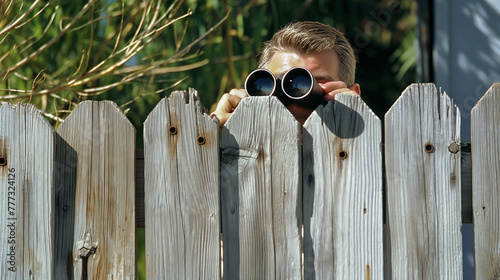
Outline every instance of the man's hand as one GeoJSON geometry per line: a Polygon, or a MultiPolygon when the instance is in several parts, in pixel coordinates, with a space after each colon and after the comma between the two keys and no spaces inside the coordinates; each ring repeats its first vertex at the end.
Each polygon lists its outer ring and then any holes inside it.
{"type": "Polygon", "coordinates": [[[233,112],[239,104],[242,98],[247,97],[246,91],[243,89],[232,89],[229,93],[225,93],[220,99],[214,112],[211,113],[211,116],[215,116],[218,118],[221,128],[225,124],[233,112]]]}
{"type": "MultiPolygon", "coordinates": [[[[360,95],[360,86],[356,83],[349,87],[345,83],[341,81],[317,81],[322,88],[325,93],[324,98],[325,102],[327,102],[335,99],[335,95],[339,93],[348,93],[353,94],[360,95]]],[[[295,103],[290,103],[287,107],[289,110],[302,125],[303,125],[310,115],[314,110],[313,108],[307,108],[299,105],[295,103]]]]}
{"type": "MultiPolygon", "coordinates": [[[[216,116],[219,120],[221,128],[224,125],[240,102],[242,98],[247,97],[247,95],[244,89],[233,89],[228,93],[224,94],[218,103],[215,111],[211,113],[211,116],[216,116]]],[[[349,87],[342,81],[317,81],[320,85],[325,93],[324,98],[325,102],[327,102],[335,99],[335,95],[339,93],[348,93],[358,95],[360,95],[360,86],[356,83],[349,87]]],[[[303,125],[314,109],[304,107],[296,103],[290,103],[287,107],[299,122],[303,125]]]]}
{"type": "Polygon", "coordinates": [[[358,95],[360,95],[360,88],[359,84],[356,83],[349,87],[343,82],[341,81],[327,81],[329,82],[319,83],[325,93],[324,100],[327,102],[335,99],[335,95],[339,93],[348,93],[358,95]]]}

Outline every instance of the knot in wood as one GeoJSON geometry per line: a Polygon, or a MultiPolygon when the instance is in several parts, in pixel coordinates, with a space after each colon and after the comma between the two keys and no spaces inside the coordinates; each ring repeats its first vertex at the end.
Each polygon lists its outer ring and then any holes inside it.
{"type": "Polygon", "coordinates": [[[0,156],[0,166],[5,166],[7,163],[6,157],[2,156],[0,156]]]}
{"type": "Polygon", "coordinates": [[[450,152],[455,154],[459,152],[460,150],[460,145],[457,143],[451,143],[448,148],[450,152]]]}
{"type": "Polygon", "coordinates": [[[81,240],[77,241],[75,245],[76,249],[76,253],[78,257],[83,258],[87,258],[91,255],[95,253],[97,249],[97,243],[92,243],[91,241],[91,237],[89,233],[87,233],[87,234],[84,239],[85,240],[81,240]]]}

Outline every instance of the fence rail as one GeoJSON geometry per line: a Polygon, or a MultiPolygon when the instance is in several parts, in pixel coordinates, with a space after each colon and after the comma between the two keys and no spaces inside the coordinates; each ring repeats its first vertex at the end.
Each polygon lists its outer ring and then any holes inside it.
{"type": "Polygon", "coordinates": [[[222,129],[200,104],[195,91],[177,92],[160,101],[144,123],[144,150],[135,150],[135,129],[115,104],[108,101],[81,103],[55,132],[33,105],[1,103],[0,112],[0,181],[2,186],[0,219],[1,278],[66,279],[109,278],[136,279],[136,227],[146,227],[146,277],[153,279],[236,279],[361,279],[383,279],[391,275],[395,279],[462,279],[461,225],[474,221],[476,279],[498,278],[500,208],[498,201],[500,162],[500,84],[494,84],[471,112],[472,143],[460,143],[460,115],[452,100],[432,84],[413,84],[407,88],[385,116],[384,124],[358,96],[340,94],[335,100],[317,109],[302,127],[276,98],[245,98],[222,129]]]}

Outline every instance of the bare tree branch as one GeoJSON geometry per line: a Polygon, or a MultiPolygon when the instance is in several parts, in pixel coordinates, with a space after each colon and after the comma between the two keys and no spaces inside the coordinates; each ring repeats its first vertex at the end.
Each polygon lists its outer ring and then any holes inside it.
{"type": "Polygon", "coordinates": [[[34,9],[38,4],[41,1],[39,0],[35,0],[33,3],[26,12],[23,13],[20,17],[13,21],[0,31],[0,36],[1,36],[14,29],[18,28],[21,23],[22,25],[22,20],[28,16],[34,9]]]}
{"type": "Polygon", "coordinates": [[[47,43],[45,44],[36,51],[32,53],[25,58],[20,61],[13,66],[9,68],[5,71],[0,71],[0,76],[4,76],[4,80],[6,76],[6,75],[20,67],[38,55],[45,50],[54,43],[70,29],[70,27],[74,25],[76,21],[80,19],[82,16],[90,7],[95,1],[96,0],[89,0],[89,1],[68,25],[65,26],[61,32],[54,37],[47,43]]]}
{"type": "Polygon", "coordinates": [[[58,122],[81,101],[90,97],[96,97],[113,89],[135,81],[148,84],[148,88],[154,89],[149,93],[142,93],[121,104],[122,109],[147,96],[159,94],[179,84],[187,79],[177,77],[170,86],[157,90],[155,83],[166,83],[166,74],[194,69],[208,64],[209,60],[200,58],[200,52],[189,54],[192,48],[220,27],[229,18],[229,11],[214,25],[198,37],[187,42],[188,19],[192,14],[189,8],[183,9],[183,0],[175,0],[167,6],[164,0],[151,0],[137,1],[135,5],[127,5],[126,1],[106,3],[106,1],[89,0],[72,15],[64,14],[64,5],[60,6],[58,1],[50,0],[46,1],[34,0],[30,6],[11,0],[7,3],[1,1],[0,39],[4,42],[0,59],[0,86],[0,101],[29,100],[40,105],[46,117],[58,122]],[[171,49],[174,53],[168,57],[161,57],[166,53],[152,43],[169,28],[175,25],[183,26],[179,33],[175,35],[175,42],[171,49]],[[68,46],[60,44],[62,36],[66,38],[78,38],[79,45],[69,53],[59,54],[57,50],[68,46]],[[57,63],[47,65],[47,59],[57,58],[57,63]],[[139,62],[127,63],[141,54],[139,62]],[[110,23],[117,28],[110,31],[110,23]],[[61,55],[67,55],[67,59],[61,59],[61,55]],[[10,11],[7,16],[4,11],[10,11]]]}

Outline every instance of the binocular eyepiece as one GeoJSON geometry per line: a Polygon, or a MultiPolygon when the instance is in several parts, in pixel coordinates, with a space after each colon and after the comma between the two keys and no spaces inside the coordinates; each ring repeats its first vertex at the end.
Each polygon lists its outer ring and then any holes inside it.
{"type": "Polygon", "coordinates": [[[286,105],[292,102],[297,103],[305,107],[315,108],[324,102],[323,96],[324,92],[312,75],[306,68],[300,67],[294,67],[276,79],[274,75],[269,70],[263,69],[256,69],[247,76],[245,83],[245,90],[249,96],[276,96],[282,103],[286,105]]]}

